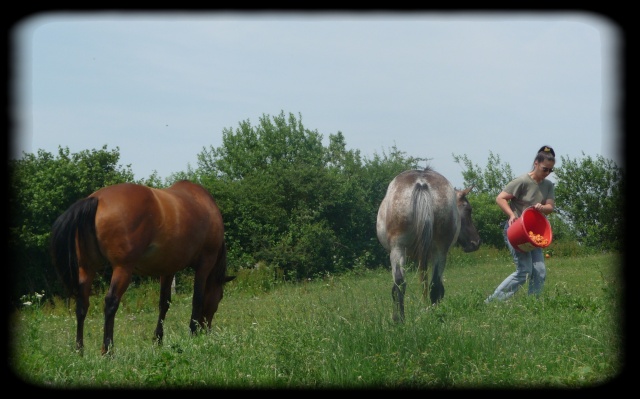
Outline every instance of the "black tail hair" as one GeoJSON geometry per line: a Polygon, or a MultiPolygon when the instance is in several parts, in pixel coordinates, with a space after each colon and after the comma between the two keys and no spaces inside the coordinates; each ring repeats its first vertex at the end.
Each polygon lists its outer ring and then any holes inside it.
{"type": "Polygon", "coordinates": [[[95,241],[96,234],[95,225],[95,219],[98,203],[98,199],[94,197],[90,197],[79,200],[75,203],[56,219],[52,227],[50,246],[50,253],[55,270],[66,291],[69,296],[78,294],[79,285],[78,266],[78,259],[76,251],[76,235],[77,235],[79,248],[86,248],[86,243],[89,238],[95,241]]]}

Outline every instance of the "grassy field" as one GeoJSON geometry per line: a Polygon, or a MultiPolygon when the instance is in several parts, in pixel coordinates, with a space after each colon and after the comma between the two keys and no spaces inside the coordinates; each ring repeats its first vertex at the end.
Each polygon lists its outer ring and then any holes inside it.
{"type": "Polygon", "coordinates": [[[507,302],[486,304],[482,301],[515,268],[502,252],[480,250],[470,255],[455,251],[445,272],[445,298],[436,308],[423,303],[416,271],[409,268],[405,324],[391,322],[391,273],[387,270],[357,270],[344,276],[327,276],[302,283],[273,283],[270,270],[244,270],[227,288],[210,333],[191,337],[188,328],[192,292],[188,276],[180,278],[165,324],[165,339],[162,347],[151,344],[157,316],[158,285],[147,283],[128,289],[116,317],[114,356],[101,356],[103,294],[93,296],[85,327],[85,349],[83,357],[74,351],[76,315],[57,297],[53,306],[42,298],[31,297],[33,304],[10,314],[10,368],[17,380],[37,388],[84,388],[311,389],[418,388],[422,389],[595,388],[616,380],[624,368],[624,332],[622,328],[622,290],[621,257],[611,254],[577,257],[553,256],[547,260],[547,282],[540,298],[526,296],[526,287],[507,302]]]}

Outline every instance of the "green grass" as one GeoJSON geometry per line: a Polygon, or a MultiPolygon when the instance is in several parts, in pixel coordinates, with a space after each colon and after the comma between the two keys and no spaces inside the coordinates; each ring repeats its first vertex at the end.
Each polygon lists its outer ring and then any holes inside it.
{"type": "Polygon", "coordinates": [[[151,340],[157,317],[158,284],[144,283],[127,291],[116,317],[114,356],[101,357],[103,295],[93,296],[85,327],[85,350],[82,356],[74,351],[76,315],[57,297],[53,306],[45,302],[21,309],[10,316],[10,367],[18,378],[37,387],[74,388],[521,388],[575,388],[596,387],[615,379],[623,369],[621,257],[609,254],[577,257],[554,256],[547,260],[547,282],[540,298],[526,296],[526,287],[507,302],[486,304],[482,301],[515,267],[502,252],[490,250],[467,254],[454,250],[445,274],[445,298],[436,308],[423,303],[416,271],[408,270],[405,324],[391,322],[391,273],[387,270],[359,270],[344,276],[330,276],[301,283],[266,283],[258,276],[271,276],[269,272],[244,270],[227,288],[210,333],[191,337],[188,329],[192,291],[187,277],[180,281],[165,323],[164,346],[154,346],[151,340]]]}

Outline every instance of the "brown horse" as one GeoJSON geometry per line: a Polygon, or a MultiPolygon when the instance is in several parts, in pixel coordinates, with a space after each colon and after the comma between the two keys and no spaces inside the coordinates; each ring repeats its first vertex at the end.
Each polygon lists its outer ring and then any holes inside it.
{"type": "Polygon", "coordinates": [[[200,328],[211,328],[212,319],[223,296],[223,285],[236,277],[226,275],[226,248],[222,215],[213,197],[202,186],[186,181],[180,181],[165,189],[156,189],[129,183],[117,184],[100,189],[87,197],[76,202],[53,223],[51,239],[51,254],[54,266],[68,293],[75,296],[77,324],[76,348],[82,352],[84,320],[87,314],[92,283],[98,272],[108,265],[112,267],[112,278],[105,299],[104,313],[105,317],[102,354],[109,353],[113,344],[114,318],[122,297],[130,284],[133,274],[160,277],[159,315],[155,332],[155,340],[161,344],[163,336],[163,323],[171,301],[171,284],[176,272],[191,266],[195,271],[190,328],[193,335],[200,328]]]}
{"type": "Polygon", "coordinates": [[[409,170],[401,173],[392,180],[378,210],[376,228],[379,241],[390,254],[390,259],[394,284],[392,288],[393,310],[393,321],[400,322],[404,320],[404,298],[406,285],[404,266],[408,260],[417,261],[420,280],[423,286],[423,296],[425,300],[429,290],[432,305],[438,303],[444,296],[444,287],[442,281],[448,251],[457,241],[466,253],[478,250],[481,240],[471,218],[472,209],[466,197],[473,187],[462,190],[455,190],[447,179],[427,166],[424,170],[409,170]],[[431,281],[428,285],[427,270],[429,262],[433,264],[431,281]]]}

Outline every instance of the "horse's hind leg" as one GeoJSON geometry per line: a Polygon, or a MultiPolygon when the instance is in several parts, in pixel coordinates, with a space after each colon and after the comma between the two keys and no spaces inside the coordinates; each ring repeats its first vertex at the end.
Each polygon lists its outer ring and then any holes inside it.
{"type": "Polygon", "coordinates": [[[154,339],[158,344],[162,344],[163,336],[163,326],[165,317],[170,306],[171,300],[171,286],[173,281],[174,275],[167,276],[160,276],[160,290],[159,311],[159,315],[154,335],[154,339]]]}
{"type": "Polygon", "coordinates": [[[393,248],[390,253],[390,258],[392,269],[392,275],[394,280],[394,284],[392,287],[393,313],[392,317],[394,322],[404,322],[404,299],[406,287],[405,274],[403,266],[405,263],[405,258],[402,250],[397,248],[393,248]]]}
{"type": "Polygon", "coordinates": [[[77,321],[76,342],[76,349],[82,354],[84,346],[83,340],[84,324],[87,313],[88,313],[90,292],[92,283],[95,276],[94,271],[86,271],[82,266],[79,270],[79,289],[76,298],[76,317],[77,321]]]}
{"type": "Polygon", "coordinates": [[[122,297],[131,282],[131,272],[124,267],[115,267],[114,266],[109,290],[105,298],[104,316],[105,314],[104,333],[102,351],[103,355],[111,351],[113,344],[113,336],[115,315],[118,309],[122,297]]]}
{"type": "Polygon", "coordinates": [[[434,305],[441,301],[444,296],[445,291],[442,279],[443,275],[443,270],[446,262],[446,258],[442,259],[439,259],[435,261],[433,266],[433,270],[430,287],[430,298],[432,305],[434,305]]]}

